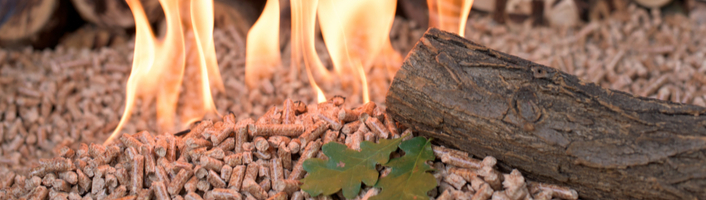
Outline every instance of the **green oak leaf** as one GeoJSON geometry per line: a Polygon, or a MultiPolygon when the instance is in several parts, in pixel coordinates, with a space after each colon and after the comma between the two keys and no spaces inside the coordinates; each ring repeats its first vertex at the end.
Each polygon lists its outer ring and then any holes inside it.
{"type": "Polygon", "coordinates": [[[305,160],[303,164],[303,169],[307,171],[308,175],[302,180],[303,184],[301,188],[312,196],[325,195],[331,195],[342,189],[344,197],[351,199],[358,195],[361,187],[361,181],[367,185],[371,186],[376,184],[379,175],[375,165],[388,163],[391,152],[395,151],[401,142],[402,137],[393,140],[381,139],[378,144],[366,141],[361,142],[359,151],[348,149],[346,145],[334,142],[329,142],[322,147],[322,152],[330,159],[326,160],[315,158],[305,160]]]}
{"type": "Polygon", "coordinates": [[[415,138],[405,141],[400,144],[400,148],[405,152],[404,156],[392,160],[384,166],[391,167],[391,172],[377,183],[375,187],[383,189],[378,195],[372,196],[371,200],[401,199],[418,200],[429,199],[427,192],[436,187],[436,180],[432,174],[427,172],[434,169],[425,162],[428,160],[435,160],[430,141],[422,137],[415,137],[415,138]]]}

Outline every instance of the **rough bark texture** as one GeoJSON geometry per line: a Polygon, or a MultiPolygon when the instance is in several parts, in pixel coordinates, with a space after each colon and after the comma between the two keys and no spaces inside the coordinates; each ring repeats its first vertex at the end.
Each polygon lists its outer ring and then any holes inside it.
{"type": "Polygon", "coordinates": [[[478,157],[494,156],[504,165],[522,170],[523,174],[535,180],[570,186],[578,191],[582,199],[706,199],[706,108],[690,105],[679,104],[635,96],[622,92],[605,89],[594,84],[585,82],[572,75],[513,56],[493,50],[440,30],[429,29],[409,54],[390,87],[386,101],[390,113],[398,122],[416,129],[423,135],[435,138],[440,143],[467,151],[478,157]]]}

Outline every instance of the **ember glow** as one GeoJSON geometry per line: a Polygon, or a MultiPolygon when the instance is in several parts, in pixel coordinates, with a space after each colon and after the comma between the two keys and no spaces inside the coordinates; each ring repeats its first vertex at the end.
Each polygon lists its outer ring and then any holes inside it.
{"type": "Polygon", "coordinates": [[[474,0],[427,0],[427,3],[429,11],[429,27],[436,27],[442,30],[458,34],[463,37],[465,33],[464,32],[468,16],[470,12],[474,0]]]}
{"type": "Polygon", "coordinates": [[[201,103],[199,111],[186,113],[181,116],[181,123],[185,124],[200,119],[207,113],[217,113],[211,94],[211,84],[223,91],[223,86],[216,61],[213,40],[213,2],[197,0],[191,1],[184,1],[180,6],[180,1],[164,0],[159,1],[164,10],[167,28],[164,38],[160,40],[154,36],[141,4],[139,0],[126,0],[135,18],[136,29],[135,48],[131,73],[128,79],[126,91],[126,103],[124,112],[118,125],[110,137],[104,143],[108,144],[114,139],[118,137],[122,128],[129,119],[137,97],[141,98],[145,104],[156,100],[158,127],[163,130],[170,130],[175,127],[176,108],[184,73],[185,61],[185,41],[184,32],[191,29],[194,33],[197,50],[201,84],[201,103]],[[182,16],[180,12],[182,6],[189,6],[189,26],[182,26],[182,16]]]}

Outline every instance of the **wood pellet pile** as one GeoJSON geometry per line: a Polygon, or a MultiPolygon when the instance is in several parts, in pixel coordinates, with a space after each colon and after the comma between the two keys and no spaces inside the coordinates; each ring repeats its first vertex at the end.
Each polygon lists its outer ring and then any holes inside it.
{"type": "MultiPolygon", "coordinates": [[[[375,142],[380,139],[398,138],[405,135],[411,137],[411,129],[402,130],[384,111],[381,107],[371,102],[351,110],[344,106],[345,98],[337,96],[326,102],[311,106],[286,99],[282,107],[272,106],[265,115],[256,121],[249,118],[238,121],[233,113],[226,114],[221,121],[202,121],[194,124],[190,129],[173,135],[169,134],[156,135],[143,131],[131,135],[123,134],[119,140],[108,145],[83,143],[76,149],[63,147],[55,158],[41,160],[27,175],[8,173],[0,179],[0,199],[143,199],[151,197],[161,199],[310,199],[307,193],[299,189],[300,181],[306,174],[302,166],[305,159],[315,158],[327,159],[321,150],[322,145],[331,142],[343,143],[350,148],[359,150],[362,141],[375,142]]],[[[486,157],[482,161],[472,158],[468,153],[439,146],[432,146],[436,158],[434,175],[439,186],[428,193],[437,199],[550,199],[554,198],[577,199],[579,194],[569,188],[526,181],[516,169],[508,174],[502,174],[495,168],[496,160],[492,157],[486,157]]],[[[379,191],[369,187],[361,191],[357,199],[366,199],[379,191]]],[[[330,196],[320,196],[315,199],[343,199],[340,193],[330,196]]],[[[380,175],[385,177],[389,170],[379,166],[380,175]]],[[[399,157],[401,152],[396,152],[392,157],[399,157]]]]}

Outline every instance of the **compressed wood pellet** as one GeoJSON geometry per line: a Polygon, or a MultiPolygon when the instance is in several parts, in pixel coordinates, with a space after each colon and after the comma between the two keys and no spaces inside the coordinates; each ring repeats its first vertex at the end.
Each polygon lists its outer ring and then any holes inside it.
{"type": "Polygon", "coordinates": [[[238,153],[234,154],[224,157],[225,164],[226,164],[232,167],[243,164],[243,153],[238,153]]]}
{"type": "Polygon", "coordinates": [[[284,179],[284,169],[282,163],[281,158],[277,157],[278,158],[271,159],[271,163],[270,165],[271,169],[270,171],[272,176],[272,180],[275,182],[277,182],[284,179]]]}
{"type": "Polygon", "coordinates": [[[137,139],[131,136],[126,134],[122,134],[120,138],[120,141],[128,147],[131,147],[135,149],[140,149],[140,148],[143,144],[137,139]]]}
{"type": "Polygon", "coordinates": [[[278,135],[283,136],[296,137],[304,133],[305,129],[304,125],[298,124],[259,124],[261,125],[253,124],[248,124],[248,132],[251,137],[258,136],[271,136],[278,135]]]}
{"type": "Polygon", "coordinates": [[[66,171],[64,172],[60,172],[58,175],[58,177],[62,179],[68,183],[73,185],[77,183],[78,181],[78,175],[73,171],[66,171]]]}
{"type": "Polygon", "coordinates": [[[223,149],[216,147],[215,147],[210,150],[206,151],[204,155],[206,156],[220,160],[221,160],[225,157],[225,153],[223,149]]]}
{"type": "Polygon", "coordinates": [[[230,178],[233,169],[232,167],[228,165],[224,165],[221,169],[220,171],[220,175],[221,179],[222,179],[226,182],[228,182],[230,178]]]}
{"type": "Polygon", "coordinates": [[[277,156],[281,163],[283,168],[292,170],[292,164],[291,151],[286,147],[284,143],[280,143],[279,147],[277,151],[277,156]]]}
{"type": "MultiPolygon", "coordinates": [[[[132,168],[130,176],[131,176],[131,188],[130,186],[132,192],[138,191],[142,188],[143,184],[144,164],[144,156],[140,155],[136,155],[132,163],[132,168]]],[[[94,179],[94,185],[93,183],[94,189],[96,185],[95,181],[96,181],[94,177],[94,179]]]]}
{"type": "Polygon", "coordinates": [[[488,184],[483,184],[476,192],[471,199],[474,200],[485,200],[491,197],[494,191],[488,184]]]}
{"type": "MultiPolygon", "coordinates": [[[[225,125],[224,125],[212,135],[211,134],[211,138],[210,138],[213,144],[219,144],[223,141],[229,136],[230,136],[233,131],[233,125],[227,124],[225,125]]],[[[232,113],[228,115],[233,115],[232,113]]],[[[226,119],[228,116],[227,114],[226,119]]]]}
{"type": "Polygon", "coordinates": [[[325,114],[320,113],[316,116],[320,119],[327,122],[330,126],[331,129],[336,131],[340,131],[340,130],[343,126],[343,125],[342,121],[341,121],[336,118],[330,117],[325,115],[325,114]]]}
{"type": "Polygon", "coordinates": [[[357,121],[360,116],[361,112],[358,110],[352,110],[345,108],[344,109],[340,109],[338,113],[338,119],[344,122],[350,122],[357,121]]]}
{"type": "Polygon", "coordinates": [[[476,159],[471,158],[453,153],[446,153],[441,156],[441,158],[442,162],[448,164],[463,168],[478,169],[482,168],[481,167],[481,161],[476,159]]]}
{"type": "Polygon", "coordinates": [[[242,199],[242,195],[237,191],[232,189],[218,188],[214,188],[211,192],[212,197],[213,197],[217,200],[238,200],[242,199]]]}
{"type": "Polygon", "coordinates": [[[193,149],[205,147],[211,147],[212,145],[211,141],[200,138],[188,138],[184,141],[187,146],[188,147],[193,149]]]}
{"type": "Polygon", "coordinates": [[[167,200],[171,199],[166,187],[165,186],[161,181],[156,181],[158,182],[152,182],[151,188],[155,195],[157,199],[162,200],[167,200]]]}
{"type": "MultiPolygon", "coordinates": [[[[104,179],[96,176],[94,177],[93,178],[91,188],[91,194],[95,195],[100,193],[100,192],[104,191],[105,183],[104,179]]],[[[133,186],[135,185],[139,185],[140,189],[142,185],[142,182],[137,182],[137,184],[133,184],[133,186]]],[[[133,178],[133,183],[135,183],[134,179],[133,178]]],[[[137,190],[132,190],[135,191],[137,190]]]]}
{"type": "Polygon", "coordinates": [[[245,176],[246,168],[247,167],[243,165],[239,165],[234,168],[230,178],[229,179],[228,187],[237,191],[240,191],[242,185],[242,181],[245,176]]]}
{"type": "Polygon", "coordinates": [[[250,118],[248,118],[237,123],[234,128],[235,136],[235,153],[239,153],[243,152],[243,147],[242,149],[243,144],[247,142],[248,138],[248,130],[249,124],[254,124],[254,121],[250,118]]]}
{"type": "Polygon", "coordinates": [[[294,104],[294,103],[291,99],[287,99],[283,102],[282,119],[282,124],[294,124],[296,119],[294,104]]]}
{"type": "Polygon", "coordinates": [[[273,189],[278,192],[285,192],[288,194],[292,194],[297,191],[298,191],[301,184],[302,183],[298,180],[294,180],[284,179],[286,180],[281,180],[273,183],[273,189]]]}
{"type": "Polygon", "coordinates": [[[543,195],[550,199],[553,197],[572,200],[578,199],[579,195],[576,191],[572,189],[567,187],[550,184],[543,183],[531,182],[529,187],[531,193],[545,193],[543,195]]]}
{"type": "Polygon", "coordinates": [[[270,190],[272,186],[271,183],[271,179],[268,177],[264,179],[259,183],[260,187],[264,190],[262,191],[268,191],[270,190]]]}
{"type": "Polygon", "coordinates": [[[197,184],[199,180],[196,176],[192,176],[185,184],[184,187],[185,191],[189,192],[187,193],[192,193],[196,191],[197,188],[196,185],[197,184]]]}
{"type": "Polygon", "coordinates": [[[396,138],[400,136],[399,130],[398,130],[395,122],[393,118],[392,118],[386,113],[384,113],[384,123],[387,129],[390,133],[392,138],[396,138]]]}
{"type": "Polygon", "coordinates": [[[211,188],[211,187],[210,183],[206,180],[199,180],[196,185],[196,188],[201,191],[203,191],[205,192],[210,190],[211,188]]]}
{"type": "Polygon", "coordinates": [[[168,140],[165,135],[164,137],[157,137],[156,140],[154,151],[156,155],[160,157],[164,157],[167,155],[167,151],[169,147],[169,145],[168,140]]]}
{"type": "Polygon", "coordinates": [[[300,140],[302,144],[306,144],[319,138],[325,131],[329,129],[330,125],[325,121],[317,121],[312,127],[308,127],[307,129],[303,134],[299,136],[299,140],[300,140]]]}
{"type": "Polygon", "coordinates": [[[444,177],[443,180],[444,181],[452,185],[455,189],[460,190],[461,190],[464,185],[466,184],[466,180],[460,176],[452,173],[444,177]]]}
{"type": "Polygon", "coordinates": [[[253,179],[252,179],[247,178],[243,180],[242,190],[249,193],[259,200],[262,200],[267,198],[267,194],[260,185],[256,183],[253,179]]]}
{"type": "Polygon", "coordinates": [[[106,174],[104,180],[105,178],[105,185],[110,189],[116,189],[114,188],[118,187],[118,181],[116,176],[112,174],[106,174]]]}
{"type": "Polygon", "coordinates": [[[360,125],[361,121],[357,120],[345,124],[341,130],[341,132],[347,135],[353,134],[356,130],[357,131],[360,125]]]}
{"type": "Polygon", "coordinates": [[[251,179],[255,180],[256,179],[259,172],[260,165],[257,163],[251,163],[247,165],[246,171],[244,177],[244,179],[251,179]]]}
{"type": "Polygon", "coordinates": [[[301,147],[301,142],[297,137],[296,139],[292,139],[287,146],[290,152],[290,153],[294,154],[298,153],[301,147]]]}
{"type": "Polygon", "coordinates": [[[293,180],[301,179],[302,178],[304,174],[303,165],[304,160],[314,157],[318,152],[321,147],[321,142],[317,140],[318,141],[312,142],[310,143],[301,154],[300,158],[294,166],[292,171],[289,176],[288,179],[293,180]]]}
{"type": "Polygon", "coordinates": [[[253,142],[252,142],[255,146],[256,150],[261,152],[265,152],[270,148],[270,144],[269,143],[264,137],[258,136],[253,138],[253,142]]]}
{"type": "Polygon", "coordinates": [[[175,195],[179,193],[184,187],[187,181],[191,178],[193,174],[190,170],[182,169],[181,169],[177,175],[173,177],[171,182],[170,182],[168,186],[168,190],[169,194],[175,195]]]}
{"type": "Polygon", "coordinates": [[[294,192],[291,196],[291,200],[302,200],[304,199],[304,195],[303,197],[302,192],[298,191],[294,192]]]}
{"type": "Polygon", "coordinates": [[[209,172],[207,176],[207,180],[213,187],[214,188],[225,188],[226,186],[226,182],[222,179],[220,178],[219,174],[212,170],[209,170],[209,172]]]}
{"type": "Polygon", "coordinates": [[[219,148],[223,150],[224,151],[232,151],[234,149],[235,145],[235,139],[231,137],[226,139],[219,144],[218,144],[217,148],[219,148]]]}
{"type": "Polygon", "coordinates": [[[380,138],[387,139],[390,135],[390,133],[386,126],[380,121],[376,118],[372,117],[369,117],[365,119],[365,123],[370,130],[374,133],[380,138]]]}
{"type": "Polygon", "coordinates": [[[203,198],[196,193],[195,193],[192,191],[191,191],[187,193],[184,197],[185,200],[203,200],[203,198]]]}
{"type": "Polygon", "coordinates": [[[224,165],[223,161],[221,161],[217,159],[209,157],[204,155],[200,157],[200,165],[205,168],[211,170],[220,170],[223,166],[224,165]]]}

